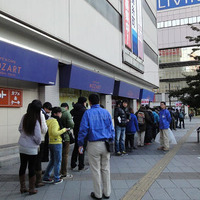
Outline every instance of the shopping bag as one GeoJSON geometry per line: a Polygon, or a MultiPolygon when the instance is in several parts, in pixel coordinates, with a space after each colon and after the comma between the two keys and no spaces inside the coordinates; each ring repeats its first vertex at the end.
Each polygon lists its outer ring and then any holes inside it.
{"type": "Polygon", "coordinates": [[[156,143],[160,143],[160,131],[156,136],[155,141],[156,143]]]}
{"type": "Polygon", "coordinates": [[[177,142],[173,133],[169,127],[168,129],[168,133],[169,143],[172,144],[177,144],[177,142]]]}

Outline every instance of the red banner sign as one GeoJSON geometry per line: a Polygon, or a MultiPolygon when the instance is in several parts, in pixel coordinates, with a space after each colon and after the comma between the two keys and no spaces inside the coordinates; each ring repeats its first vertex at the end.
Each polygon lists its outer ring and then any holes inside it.
{"type": "Polygon", "coordinates": [[[0,107],[22,107],[23,94],[22,90],[18,89],[2,88],[0,88],[0,107]]]}
{"type": "Polygon", "coordinates": [[[132,46],[131,39],[131,13],[130,0],[124,0],[124,14],[123,12],[124,16],[124,34],[125,44],[130,50],[132,46]]]}

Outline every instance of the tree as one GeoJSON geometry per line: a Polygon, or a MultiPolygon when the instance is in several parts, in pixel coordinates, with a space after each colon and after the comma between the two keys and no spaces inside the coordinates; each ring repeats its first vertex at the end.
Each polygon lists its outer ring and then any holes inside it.
{"type": "MultiPolygon", "coordinates": [[[[179,98],[182,103],[189,106],[194,108],[194,109],[197,114],[197,109],[200,108],[200,68],[199,68],[195,71],[197,72],[196,75],[192,76],[185,76],[188,87],[183,88],[179,90],[174,91],[170,91],[169,97],[175,97],[179,98]]],[[[191,53],[190,56],[191,58],[192,56],[195,60],[200,61],[200,55],[196,54],[197,51],[200,50],[197,45],[197,48],[193,48],[191,53]]],[[[190,41],[194,41],[195,43],[199,43],[200,41],[200,35],[199,35],[195,37],[187,36],[186,39],[188,39],[190,41]]],[[[200,32],[200,29],[195,26],[191,25],[189,26],[195,31],[200,32]]]]}

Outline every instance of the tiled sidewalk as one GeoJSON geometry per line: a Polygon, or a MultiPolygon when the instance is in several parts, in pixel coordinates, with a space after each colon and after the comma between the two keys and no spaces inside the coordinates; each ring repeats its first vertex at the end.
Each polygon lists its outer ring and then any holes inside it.
{"type": "MultiPolygon", "coordinates": [[[[187,199],[193,199],[200,200],[200,144],[197,144],[196,131],[193,132],[185,144],[184,143],[178,152],[160,175],[158,179],[153,183],[142,199],[145,200],[165,200],[178,199],[182,200],[187,199]]],[[[89,195],[93,190],[92,180],[90,170],[81,172],[68,171],[75,176],[72,180],[66,180],[62,183],[57,185],[46,185],[43,187],[38,189],[38,194],[30,196],[26,194],[20,194],[19,189],[18,174],[19,164],[5,168],[0,168],[0,200],[8,199],[9,200],[13,199],[18,200],[24,199],[41,200],[87,200],[91,199],[89,195]]],[[[111,160],[111,169],[112,189],[111,200],[120,200],[148,171],[152,169],[157,162],[167,153],[156,150],[159,145],[156,143],[138,149],[126,156],[117,157],[112,155],[111,160]]],[[[186,129],[177,129],[177,131],[173,131],[177,139],[177,141],[186,134],[186,132],[200,122],[198,118],[190,122],[186,118],[186,129]]],[[[133,195],[132,199],[135,200],[133,195]]]]}

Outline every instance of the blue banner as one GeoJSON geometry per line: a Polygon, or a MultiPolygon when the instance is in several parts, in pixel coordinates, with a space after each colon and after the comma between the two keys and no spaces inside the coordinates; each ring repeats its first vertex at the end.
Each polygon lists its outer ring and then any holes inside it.
{"type": "Polygon", "coordinates": [[[186,6],[198,4],[200,3],[200,0],[157,0],[157,9],[158,11],[161,10],[176,8],[186,6]]]}
{"type": "Polygon", "coordinates": [[[90,91],[98,93],[109,94],[113,94],[114,83],[115,81],[114,79],[97,73],[92,72],[76,66],[72,65],[66,65],[62,67],[61,66],[59,71],[60,77],[60,87],[63,88],[72,88],[82,90],[90,91]]]}
{"type": "Polygon", "coordinates": [[[139,99],[140,93],[140,88],[136,86],[120,81],[115,81],[114,95],[117,96],[125,97],[133,99],[139,99]]]}
{"type": "Polygon", "coordinates": [[[149,101],[154,101],[154,92],[144,89],[141,89],[140,94],[140,99],[149,99],[149,101]]]}
{"type": "Polygon", "coordinates": [[[5,43],[7,42],[0,41],[0,77],[4,77],[23,80],[45,84],[53,85],[55,84],[58,65],[58,60],[52,58],[47,56],[42,55],[38,53],[33,52],[11,44],[5,43]]]}

